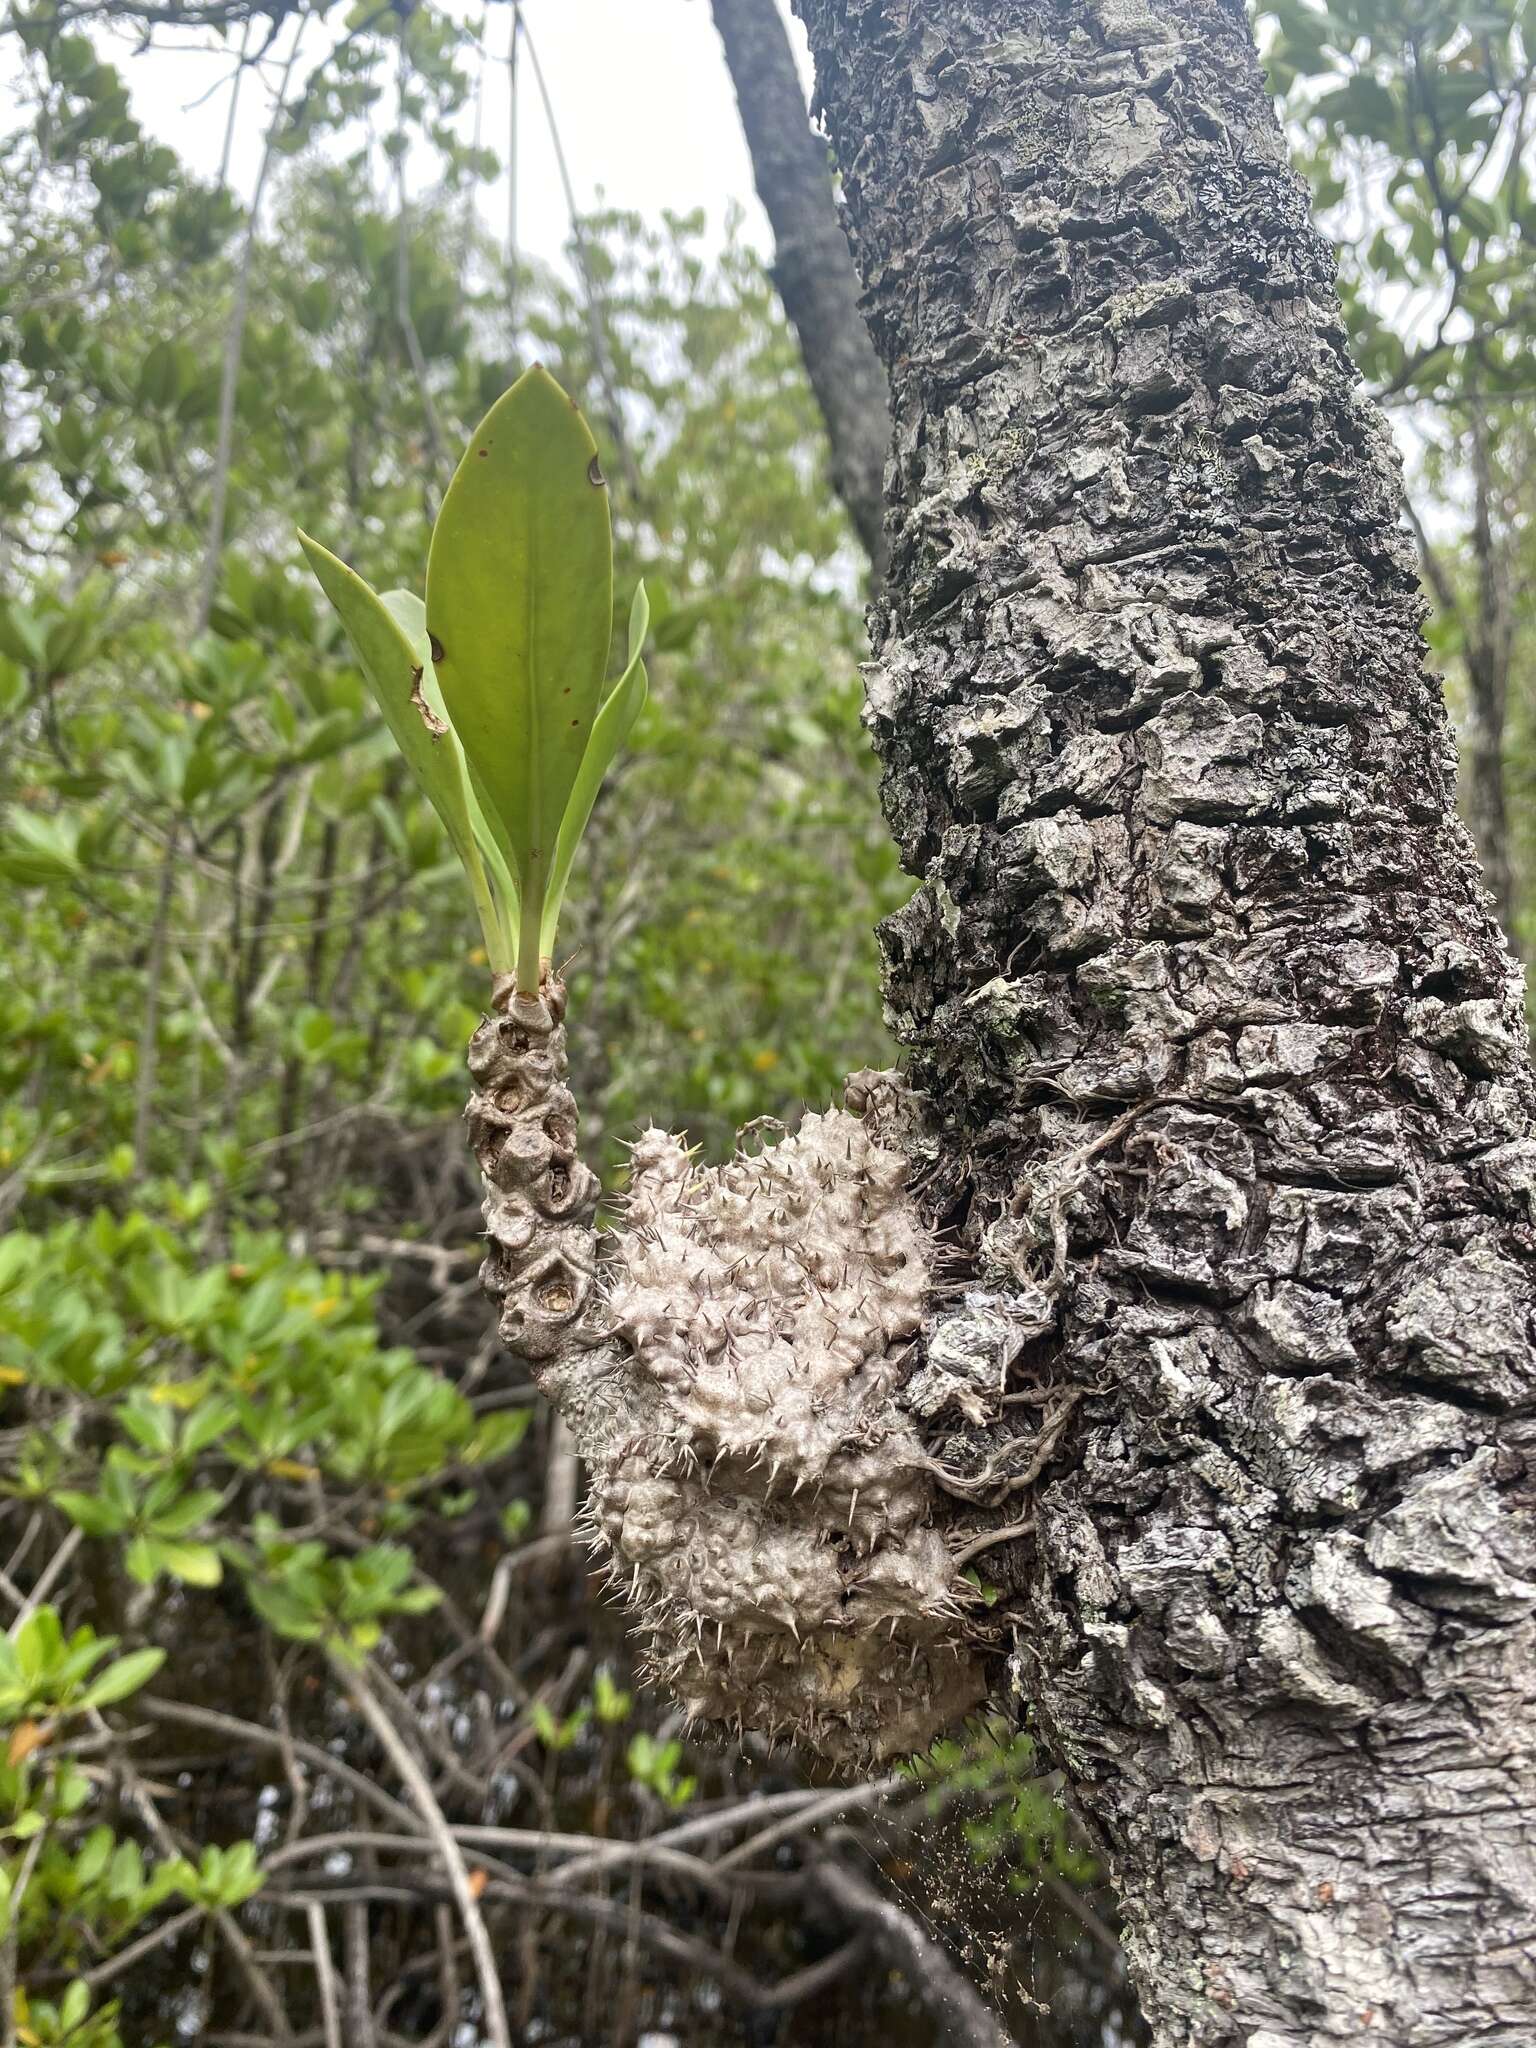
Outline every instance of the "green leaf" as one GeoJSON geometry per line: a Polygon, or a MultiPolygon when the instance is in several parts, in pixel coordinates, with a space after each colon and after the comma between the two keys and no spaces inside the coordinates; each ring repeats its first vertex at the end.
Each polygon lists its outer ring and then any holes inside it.
{"type": "Polygon", "coordinates": [[[82,1888],[93,1883],[105,1869],[114,1846],[114,1837],[109,1826],[100,1823],[88,1833],[75,1856],[73,1874],[76,1885],[82,1888]]]}
{"type": "Polygon", "coordinates": [[[647,672],[641,657],[649,624],[649,607],[643,579],[637,586],[630,614],[627,669],[601,707],[560,825],[544,911],[540,945],[542,954],[552,955],[557,924],[577,848],[588,823],[602,781],[644,706],[648,688],[647,672]]]}
{"type": "Polygon", "coordinates": [[[511,964],[492,905],[480,901],[486,886],[470,816],[463,757],[454,734],[447,729],[435,683],[429,684],[430,665],[419,662],[411,634],[401,622],[400,608],[413,602],[406,593],[391,593],[388,602],[329,551],[301,532],[299,541],[320,584],[339,615],[362,671],[407,765],[440,816],[475,891],[488,953],[497,971],[505,971],[511,964]],[[422,706],[441,730],[432,730],[422,706]]]}
{"type": "Polygon", "coordinates": [[[153,1584],[165,1573],[188,1585],[207,1588],[219,1585],[222,1575],[222,1564],[218,1551],[207,1545],[141,1536],[134,1537],[124,1551],[124,1563],[131,1577],[143,1584],[153,1584]]]}
{"type": "Polygon", "coordinates": [[[80,827],[77,819],[31,813],[14,808],[5,820],[4,839],[0,841],[0,873],[26,887],[71,880],[81,873],[78,850],[80,827]]]}
{"type": "Polygon", "coordinates": [[[54,1504],[87,1535],[101,1537],[120,1533],[127,1525],[128,1517],[99,1497],[65,1489],[53,1495],[54,1504]]]}
{"type": "Polygon", "coordinates": [[[525,992],[537,989],[539,936],[559,829],[599,712],[611,624],[612,552],[609,506],[595,441],[578,409],[547,372],[534,366],[497,402],[475,433],[447,492],[433,535],[428,567],[426,609],[436,673],[451,722],[510,841],[522,903],[517,975],[525,992]]]}
{"type": "Polygon", "coordinates": [[[145,1648],[117,1660],[94,1680],[80,1701],[82,1707],[98,1707],[116,1702],[138,1690],[149,1680],[165,1661],[165,1652],[157,1648],[145,1648]]]}
{"type": "Polygon", "coordinates": [[[206,1588],[218,1585],[222,1577],[222,1564],[218,1551],[209,1545],[180,1542],[156,1542],[155,1547],[162,1561],[162,1567],[173,1577],[189,1585],[206,1588]]]}

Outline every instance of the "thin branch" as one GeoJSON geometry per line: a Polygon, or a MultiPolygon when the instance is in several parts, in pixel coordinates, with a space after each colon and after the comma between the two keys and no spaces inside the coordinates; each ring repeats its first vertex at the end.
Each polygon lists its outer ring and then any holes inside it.
{"type": "MultiPolygon", "coordinates": [[[[830,1795],[807,1787],[777,1794],[757,1794],[711,1814],[701,1815],[651,1838],[645,1847],[679,1848],[789,1813],[795,1817],[790,1833],[832,1813],[846,1813],[881,1802],[904,1784],[902,1779],[891,1777],[830,1795]]],[[[621,1867],[633,1860],[634,1843],[614,1843],[549,1873],[548,1883],[562,1888],[597,1873],[621,1867]]],[[[715,1864],[717,1869],[726,1867],[723,1857],[715,1864]]]]}
{"type": "Polygon", "coordinates": [[[47,1836],[46,1829],[38,1832],[28,1843],[7,1900],[7,1922],[4,1937],[0,1944],[0,2040],[4,2048],[17,2048],[18,2035],[16,2009],[17,1965],[21,1904],[47,1836]]]}
{"type": "Polygon", "coordinates": [[[371,2007],[369,1956],[369,1926],[366,1906],[348,1904],[344,1920],[347,2014],[349,2048],[374,2048],[374,2031],[371,2007]]]}
{"type": "Polygon", "coordinates": [[[823,1896],[845,1921],[866,1931],[891,1964],[901,1970],[919,1998],[943,2025],[943,2039],[957,2048],[1015,2048],[1010,2036],[941,1946],[892,1901],[842,1863],[831,1859],[817,1865],[812,1878],[823,1896]]]}
{"type": "Polygon", "coordinates": [[[12,1626],[19,1625],[38,1606],[46,1600],[54,1585],[73,1559],[82,1539],[82,1530],[73,1526],[60,1544],[54,1555],[27,1596],[12,1626]]]}
{"type": "Polygon", "coordinates": [[[751,1836],[715,1862],[714,1868],[720,1872],[732,1870],[792,1839],[826,1819],[840,1818],[868,1806],[877,1806],[898,1791],[907,1788],[908,1781],[895,1777],[873,1781],[852,1791],[842,1789],[817,1798],[793,1815],[751,1836]]]}
{"type": "Polygon", "coordinates": [[[279,81],[273,113],[267,128],[237,271],[222,361],[214,469],[194,625],[194,637],[207,631],[214,603],[225,534],[229,473],[232,460],[236,401],[249,306],[250,286],[258,238],[261,206],[274,156],[277,136],[287,115],[286,94],[303,33],[304,17],[300,16],[279,81]]]}
{"type": "Polygon", "coordinates": [[[533,39],[524,23],[522,31],[547,124],[571,224],[572,238],[595,367],[603,392],[609,427],[624,467],[631,496],[637,505],[642,495],[641,481],[629,444],[602,314],[600,295],[553,102],[533,39]]]}
{"type": "Polygon", "coordinates": [[[316,1901],[309,1906],[307,1916],[311,1951],[313,1955],[317,1989],[325,2035],[325,2048],[343,2048],[343,2039],[337,1981],[329,1943],[329,1935],[323,1903],[316,1901]]]}
{"type": "Polygon", "coordinates": [[[374,1694],[362,1672],[352,1670],[332,1654],[332,1668],[390,1760],[439,1849],[469,1942],[485,2007],[485,2025],[494,2048],[513,2048],[500,1979],[488,1934],[462,1852],[449,1827],[423,1769],[374,1694]]]}
{"type": "Polygon", "coordinates": [[[146,966],[144,1003],[136,1057],[135,1106],[132,1142],[134,1175],[144,1172],[158,1063],[158,1018],[165,968],[171,902],[176,879],[181,826],[178,818],[169,832],[161,860],[155,914],[146,966]]]}
{"type": "MultiPolygon", "coordinates": [[[[135,1701],[135,1708],[152,1720],[197,1728],[224,1735],[240,1745],[254,1744],[281,1754],[285,1746],[283,1736],[264,1725],[214,1710],[140,1694],[135,1701]]],[[[412,1833],[419,1832],[421,1824],[415,1813],[370,1779],[323,1748],[294,1737],[291,1750],[297,1759],[347,1785],[358,1797],[376,1807],[412,1833]]]]}
{"type": "MultiPolygon", "coordinates": [[[[446,471],[445,444],[428,380],[428,368],[412,312],[410,290],[410,209],[406,179],[403,122],[408,60],[406,39],[400,38],[398,89],[402,110],[401,148],[395,159],[398,210],[396,248],[396,316],[405,344],[421,403],[431,465],[434,490],[441,491],[446,471]]],[[[424,507],[429,526],[434,518],[434,506],[424,507]]]]}
{"type": "Polygon", "coordinates": [[[200,1905],[192,1905],[148,1932],[92,1970],[83,1973],[83,1980],[93,1989],[100,1988],[160,1948],[166,1946],[205,1917],[205,1909],[200,1905]]]}

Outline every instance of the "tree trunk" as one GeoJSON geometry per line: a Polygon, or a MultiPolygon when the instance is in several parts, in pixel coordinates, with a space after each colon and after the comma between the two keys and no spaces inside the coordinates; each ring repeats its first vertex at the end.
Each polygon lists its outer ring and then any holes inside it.
{"type": "Polygon", "coordinates": [[[1081,1396],[1034,1501],[1034,1534],[986,1557],[1016,1627],[1015,1683],[1072,1777],[1120,1885],[1140,1992],[1161,2048],[1313,2048],[1362,2042],[1529,2047],[1536,2038],[1536,1365],[1530,1332],[1536,1155],[1520,990],[1453,804],[1453,758],[1438,689],[1425,670],[1396,458],[1347,361],[1330,258],[1288,164],[1238,0],[802,0],[874,336],[891,375],[896,424],[890,571],[868,684],[889,817],[921,888],[885,931],[891,1012],[941,1135],[940,1174],[929,1184],[980,1282],[1012,1293],[1021,1337],[1011,1388],[1061,1386],[1081,1396]]]}
{"type": "Polygon", "coordinates": [[[1489,420],[1478,412],[1471,421],[1474,503],[1471,543],[1476,579],[1476,608],[1467,638],[1466,656],[1470,718],[1466,744],[1467,779],[1463,803],[1503,929],[1518,949],[1517,908],[1509,830],[1505,757],[1509,673],[1513,650],[1513,613],[1510,601],[1508,549],[1494,531],[1495,486],[1489,420]]]}
{"type": "Polygon", "coordinates": [[[772,276],[795,332],[830,441],[832,480],[870,557],[877,585],[884,572],[883,477],[890,437],[887,381],[858,311],[856,277],[836,210],[826,144],[811,129],[791,46],[775,0],[712,0],[714,18],[731,74],[758,192],[773,229],[776,252],[772,276]]]}

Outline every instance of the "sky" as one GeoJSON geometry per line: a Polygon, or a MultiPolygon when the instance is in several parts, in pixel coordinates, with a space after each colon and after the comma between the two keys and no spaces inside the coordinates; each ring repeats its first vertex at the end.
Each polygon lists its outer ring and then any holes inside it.
{"type": "MultiPolygon", "coordinates": [[[[590,206],[600,196],[653,218],[663,207],[685,212],[702,205],[718,234],[732,200],[744,209],[746,237],[766,253],[771,245],[767,223],[756,200],[728,73],[706,0],[524,0],[524,19],[545,74],[579,204],[590,206]]],[[[126,77],[137,118],[197,170],[209,175],[219,166],[230,103],[231,50],[209,33],[191,31],[176,37],[157,31],[158,48],[136,55],[127,41],[103,38],[103,51],[126,77]]],[[[518,206],[520,247],[537,258],[559,260],[569,220],[548,129],[525,52],[519,81],[518,206]]],[[[487,41],[493,59],[483,67],[480,111],[482,140],[505,159],[509,130],[506,56],[511,8],[449,0],[449,10],[467,21],[488,14],[487,41]]],[[[243,87],[231,156],[231,183],[248,196],[254,181],[270,98],[243,87]]],[[[507,189],[502,180],[482,194],[482,207],[498,235],[506,233],[507,189]]],[[[314,29],[300,59],[300,74],[325,46],[314,29]]],[[[799,25],[789,23],[808,80],[809,62],[799,25]]]]}

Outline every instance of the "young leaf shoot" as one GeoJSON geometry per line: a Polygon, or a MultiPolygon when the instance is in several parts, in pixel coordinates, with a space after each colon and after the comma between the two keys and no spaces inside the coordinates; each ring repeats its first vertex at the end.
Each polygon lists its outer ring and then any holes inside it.
{"type": "Polygon", "coordinates": [[[604,776],[640,714],[648,688],[642,653],[650,615],[643,583],[631,606],[626,667],[611,691],[603,695],[612,623],[612,538],[608,494],[594,439],[580,412],[553,377],[535,365],[498,400],[472,437],[446,495],[431,539],[425,603],[406,590],[379,595],[335,556],[302,533],[301,546],[334,608],[401,753],[441,818],[468,877],[493,973],[515,972],[519,992],[535,996],[549,959],[574,857],[604,776]]]}

